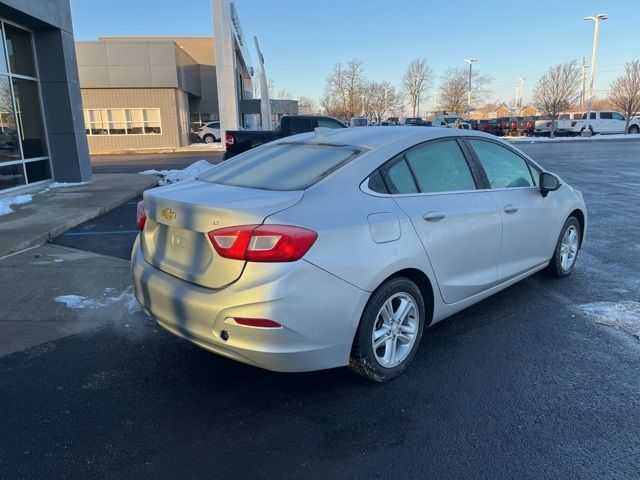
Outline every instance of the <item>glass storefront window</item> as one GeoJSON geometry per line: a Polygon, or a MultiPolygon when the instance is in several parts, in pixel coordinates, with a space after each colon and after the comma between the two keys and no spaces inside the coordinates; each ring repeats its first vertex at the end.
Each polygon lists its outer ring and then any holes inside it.
{"type": "Polygon", "coordinates": [[[6,41],[7,53],[9,60],[10,72],[21,75],[35,77],[36,73],[34,54],[32,41],[32,37],[30,32],[21,28],[5,23],[4,28],[6,41]]]}
{"type": "Polygon", "coordinates": [[[127,131],[128,134],[143,134],[143,121],[142,110],[138,109],[126,109],[127,131]]]}
{"type": "Polygon", "coordinates": [[[7,188],[11,188],[26,184],[22,162],[9,165],[0,165],[0,191],[7,188]]]}
{"type": "Polygon", "coordinates": [[[25,159],[47,156],[47,149],[41,107],[37,84],[35,81],[12,78],[16,105],[17,120],[18,126],[22,139],[22,144],[23,154],[25,159]]]}
{"type": "Polygon", "coordinates": [[[19,142],[10,83],[9,78],[0,75],[0,162],[12,161],[20,158],[20,151],[19,142]]]}
{"type": "Polygon", "coordinates": [[[160,115],[158,109],[143,109],[144,125],[144,132],[147,134],[161,134],[160,121],[160,115]]]}
{"type": "Polygon", "coordinates": [[[109,133],[111,135],[119,135],[126,134],[125,119],[124,110],[120,109],[114,109],[112,110],[107,110],[109,133]]]}
{"type": "Polygon", "coordinates": [[[0,20],[0,191],[51,179],[51,170],[44,125],[43,114],[38,85],[33,39],[30,31],[0,20]]]}

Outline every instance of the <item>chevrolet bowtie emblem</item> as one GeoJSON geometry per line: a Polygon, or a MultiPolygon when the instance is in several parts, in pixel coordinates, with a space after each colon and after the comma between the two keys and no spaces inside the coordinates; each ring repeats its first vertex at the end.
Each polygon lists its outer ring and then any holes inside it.
{"type": "Polygon", "coordinates": [[[174,219],[176,215],[176,212],[171,210],[170,208],[166,208],[161,211],[161,214],[165,219],[170,220],[174,219]]]}

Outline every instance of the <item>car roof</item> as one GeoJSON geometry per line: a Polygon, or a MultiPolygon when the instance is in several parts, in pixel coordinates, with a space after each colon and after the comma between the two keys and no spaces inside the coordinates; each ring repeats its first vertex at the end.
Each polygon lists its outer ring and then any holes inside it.
{"type": "Polygon", "coordinates": [[[476,131],[447,128],[418,128],[410,126],[383,126],[374,129],[364,128],[355,128],[335,129],[321,128],[316,131],[284,138],[272,143],[285,143],[296,142],[337,144],[354,146],[372,149],[378,148],[398,142],[402,142],[411,140],[417,143],[440,138],[474,136],[495,139],[495,136],[476,131]]]}

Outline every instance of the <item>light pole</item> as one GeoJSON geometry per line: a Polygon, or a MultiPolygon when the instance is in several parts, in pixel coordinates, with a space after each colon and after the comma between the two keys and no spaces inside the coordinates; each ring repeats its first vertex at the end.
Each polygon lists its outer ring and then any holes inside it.
{"type": "Polygon", "coordinates": [[[424,82],[425,77],[419,76],[421,77],[416,77],[415,88],[417,104],[417,113],[418,114],[414,113],[415,116],[420,117],[420,107],[421,87],[423,80],[424,82]]]}
{"type": "Polygon", "coordinates": [[[468,59],[464,59],[465,62],[469,63],[469,70],[468,87],[467,110],[466,109],[467,117],[468,118],[469,118],[470,112],[471,100],[472,78],[472,69],[473,63],[477,62],[479,60],[475,58],[470,58],[468,59]]]}
{"type": "Polygon", "coordinates": [[[593,97],[593,92],[596,68],[596,62],[599,30],[600,22],[606,20],[608,17],[604,14],[599,14],[595,16],[584,17],[584,20],[590,20],[594,21],[594,34],[592,52],[592,56],[590,76],[589,93],[587,104],[587,119],[589,119],[590,114],[591,110],[591,106],[593,97]]]}
{"type": "Polygon", "coordinates": [[[524,81],[528,78],[526,77],[518,77],[518,80],[520,80],[520,94],[519,105],[520,110],[522,110],[523,101],[524,93],[524,81]]]}

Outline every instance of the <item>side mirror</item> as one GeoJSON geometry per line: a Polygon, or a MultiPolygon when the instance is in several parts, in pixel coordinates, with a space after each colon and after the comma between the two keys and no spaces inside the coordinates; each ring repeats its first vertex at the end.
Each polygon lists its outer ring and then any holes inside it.
{"type": "Polygon", "coordinates": [[[540,191],[543,197],[547,196],[549,192],[558,190],[562,186],[560,179],[554,174],[547,172],[542,172],[540,175],[540,191]]]}

